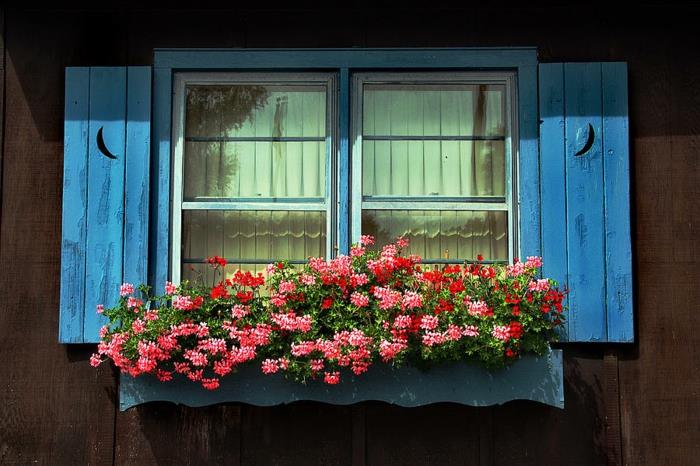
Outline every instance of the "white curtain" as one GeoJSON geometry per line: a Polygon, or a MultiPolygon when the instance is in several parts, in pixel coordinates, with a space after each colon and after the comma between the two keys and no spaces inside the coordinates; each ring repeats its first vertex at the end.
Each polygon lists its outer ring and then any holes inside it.
{"type": "MultiPolygon", "coordinates": [[[[184,156],[184,200],[202,203],[217,197],[236,201],[313,198],[326,198],[326,87],[320,86],[242,85],[195,86],[188,89],[186,113],[184,156]]],[[[503,86],[447,85],[367,85],[363,95],[363,169],[362,190],[364,196],[432,197],[501,197],[505,196],[504,93],[503,86]],[[486,141],[421,139],[454,136],[482,136],[498,138],[486,141]]],[[[252,260],[299,259],[326,255],[326,215],[321,211],[234,210],[230,211],[197,210],[183,212],[183,259],[192,260],[217,255],[235,260],[229,271],[241,266],[260,271],[265,265],[244,264],[252,260]]],[[[426,210],[417,205],[416,210],[364,210],[362,224],[363,233],[377,236],[380,244],[405,235],[412,240],[411,252],[430,258],[470,259],[481,253],[488,259],[507,260],[507,217],[505,212],[426,210]]],[[[207,267],[183,264],[183,278],[190,278],[207,267]]]]}
{"type": "MultiPolygon", "coordinates": [[[[365,86],[363,97],[363,194],[369,202],[376,196],[384,198],[421,196],[438,202],[441,197],[505,197],[504,87],[499,86],[453,85],[370,85],[365,86]],[[467,137],[471,136],[497,138],[501,140],[449,140],[450,137],[467,137]]],[[[482,253],[487,259],[504,260],[508,258],[507,233],[507,217],[505,212],[428,210],[365,210],[362,215],[363,233],[376,235],[383,243],[399,236],[408,236],[412,241],[411,252],[430,258],[471,259],[482,253]]]]}
{"type": "MultiPolygon", "coordinates": [[[[243,202],[252,199],[264,200],[306,198],[326,198],[326,88],[321,86],[234,86],[201,86],[189,89],[186,119],[184,163],[184,197],[186,201],[205,202],[213,197],[243,202]],[[253,138],[296,138],[292,141],[267,140],[262,141],[253,138]],[[225,141],[211,141],[220,137],[238,139],[225,141]]],[[[238,210],[228,211],[192,210],[183,212],[183,257],[186,261],[217,255],[236,260],[226,270],[231,273],[238,268],[261,272],[266,265],[244,264],[249,260],[304,259],[310,256],[325,256],[326,216],[324,211],[300,211],[238,210]]],[[[183,278],[192,278],[201,272],[208,281],[212,277],[205,266],[183,264],[183,278]]]]}

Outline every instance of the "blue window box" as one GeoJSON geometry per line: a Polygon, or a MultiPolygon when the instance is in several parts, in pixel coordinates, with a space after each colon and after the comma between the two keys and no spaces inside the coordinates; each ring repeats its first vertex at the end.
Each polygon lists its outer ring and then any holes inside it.
{"type": "Polygon", "coordinates": [[[320,381],[313,381],[305,385],[288,380],[281,374],[264,375],[256,365],[244,366],[239,372],[223,378],[219,390],[208,391],[185,378],[163,383],[152,377],[133,378],[122,374],[120,382],[120,410],[124,411],[134,406],[153,401],[164,401],[196,407],[228,402],[238,402],[261,406],[270,406],[300,401],[314,401],[343,405],[373,400],[409,407],[441,402],[450,402],[473,406],[486,406],[504,403],[513,400],[531,400],[560,408],[564,407],[562,350],[553,350],[541,357],[527,355],[509,367],[495,371],[488,371],[474,364],[462,363],[439,366],[424,371],[411,367],[393,368],[387,365],[375,365],[365,374],[358,377],[346,377],[339,385],[329,386],[320,381]]]}

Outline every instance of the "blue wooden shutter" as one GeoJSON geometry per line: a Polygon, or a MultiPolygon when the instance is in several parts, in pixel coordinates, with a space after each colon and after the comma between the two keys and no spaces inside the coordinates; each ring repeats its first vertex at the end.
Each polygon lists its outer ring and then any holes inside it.
{"type": "Polygon", "coordinates": [[[99,341],[98,330],[107,321],[95,311],[99,303],[107,307],[115,305],[119,296],[119,285],[124,281],[137,284],[146,282],[147,268],[151,85],[151,67],[72,67],[66,69],[63,202],[59,341],[63,343],[87,343],[99,341]]]}
{"type": "Polygon", "coordinates": [[[634,341],[633,318],[630,213],[630,194],[627,67],[625,63],[563,63],[541,64],[539,70],[542,244],[545,274],[570,289],[568,320],[565,340],[578,342],[630,342],[634,341]]]}

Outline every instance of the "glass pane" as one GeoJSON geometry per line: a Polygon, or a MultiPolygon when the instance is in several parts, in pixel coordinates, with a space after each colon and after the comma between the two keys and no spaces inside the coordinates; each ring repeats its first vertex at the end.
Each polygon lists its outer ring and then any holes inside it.
{"type": "Polygon", "coordinates": [[[411,241],[407,253],[420,255],[426,263],[433,259],[474,260],[479,253],[487,260],[508,261],[508,241],[507,212],[501,211],[392,210],[362,210],[362,233],[374,236],[378,245],[388,244],[402,235],[411,241]]]}
{"type": "Polygon", "coordinates": [[[433,84],[417,84],[364,84],[363,89],[363,136],[476,136],[501,137],[505,136],[505,85],[433,84]]]}
{"type": "Polygon", "coordinates": [[[248,142],[186,142],[184,164],[185,181],[184,186],[184,201],[195,200],[204,201],[206,197],[223,198],[324,198],[326,181],[325,175],[326,143],[310,141],[300,142],[248,142]]]}
{"type": "Polygon", "coordinates": [[[505,193],[505,85],[417,84],[366,84],[363,90],[363,178],[362,187],[364,196],[494,196],[503,197],[505,193]]]}
{"type": "Polygon", "coordinates": [[[466,197],[505,196],[505,141],[366,141],[362,143],[363,196],[459,196],[466,197]]]}
{"type": "Polygon", "coordinates": [[[233,84],[229,85],[203,85],[187,87],[184,157],[184,196],[187,201],[207,197],[241,198],[278,198],[325,197],[327,144],[326,139],[326,85],[251,85],[233,84]]]}
{"type": "Polygon", "coordinates": [[[322,257],[326,255],[326,213],[322,211],[255,211],[183,210],[182,250],[183,264],[182,275],[183,279],[192,278],[192,274],[207,269],[187,262],[201,260],[214,255],[225,257],[231,264],[225,271],[230,274],[247,262],[256,261],[264,261],[257,265],[250,264],[244,269],[254,271],[262,271],[267,263],[279,260],[305,260],[309,257],[322,257]]]}

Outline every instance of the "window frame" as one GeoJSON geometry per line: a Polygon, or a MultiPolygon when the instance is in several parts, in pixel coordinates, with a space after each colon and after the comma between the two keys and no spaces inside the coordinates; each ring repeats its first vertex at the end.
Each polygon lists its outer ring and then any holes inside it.
{"type": "Polygon", "coordinates": [[[513,177],[513,190],[519,194],[513,209],[520,213],[514,238],[517,256],[541,255],[538,128],[537,105],[537,53],[534,47],[508,48],[318,49],[154,49],[153,94],[154,98],[153,121],[151,213],[149,253],[149,280],[151,284],[163,283],[172,276],[171,233],[175,226],[171,217],[173,200],[172,179],[174,157],[173,150],[173,87],[176,73],[188,71],[246,71],[251,72],[310,71],[338,73],[338,117],[337,140],[332,154],[337,161],[337,184],[334,190],[337,231],[326,233],[335,235],[336,240],[329,253],[348,254],[351,241],[352,206],[350,201],[352,136],[350,106],[352,73],[371,71],[514,71],[516,76],[518,143],[513,155],[518,176],[513,177]]]}
{"type": "MultiPolygon", "coordinates": [[[[335,190],[336,178],[335,174],[336,160],[334,156],[337,133],[334,122],[337,115],[334,98],[337,91],[337,80],[334,72],[277,72],[273,74],[256,72],[247,72],[186,71],[173,73],[173,101],[172,122],[173,148],[171,241],[170,264],[171,282],[180,283],[182,268],[182,220],[184,211],[203,210],[237,211],[248,210],[290,211],[295,210],[323,211],[326,215],[326,252],[332,251],[332,245],[335,240],[333,226],[335,215],[335,190]],[[279,202],[270,197],[268,202],[254,200],[247,198],[212,201],[189,201],[184,198],[184,156],[186,105],[186,89],[188,85],[221,85],[246,83],[255,84],[299,84],[303,85],[320,84],[327,86],[325,134],[326,145],[325,164],[325,194],[320,202],[307,201],[302,198],[280,198],[279,202]]],[[[250,264],[256,261],[241,261],[250,264]]]]}
{"type": "MultiPolygon", "coordinates": [[[[439,70],[433,71],[385,72],[381,71],[355,73],[352,77],[351,134],[352,141],[351,162],[352,179],[351,194],[351,230],[352,242],[360,241],[362,212],[366,205],[374,204],[374,209],[382,209],[453,210],[468,211],[472,210],[507,211],[508,261],[512,263],[518,249],[518,236],[516,226],[519,218],[516,206],[518,197],[517,182],[517,163],[512,149],[518,138],[518,119],[513,109],[518,109],[516,88],[517,77],[514,71],[480,71],[476,70],[447,72],[439,70]],[[504,202],[490,202],[481,198],[464,196],[437,198],[428,202],[424,200],[416,205],[411,197],[390,196],[396,199],[366,201],[362,191],[363,131],[363,109],[364,95],[360,88],[366,83],[373,84],[392,84],[398,82],[414,84],[430,83],[443,84],[489,84],[505,85],[505,131],[504,136],[505,164],[506,168],[504,202]],[[498,208],[505,203],[506,209],[498,208]]],[[[464,259],[431,259],[429,263],[462,263],[464,259]]]]}

